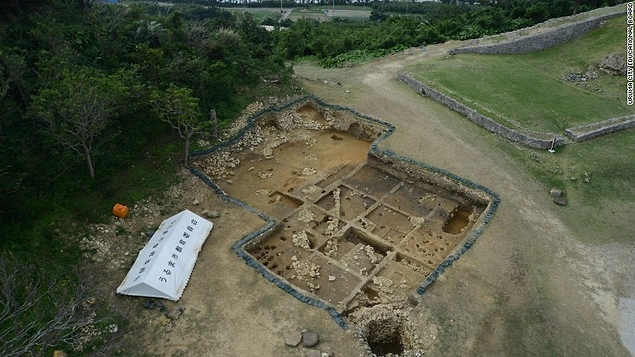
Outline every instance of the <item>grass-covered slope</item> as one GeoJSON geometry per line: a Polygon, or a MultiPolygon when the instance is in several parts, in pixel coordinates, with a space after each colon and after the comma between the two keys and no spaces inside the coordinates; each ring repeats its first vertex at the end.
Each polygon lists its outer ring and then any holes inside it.
{"type": "MultiPolygon", "coordinates": [[[[583,86],[561,80],[564,73],[585,73],[590,65],[597,66],[604,56],[615,51],[625,52],[625,17],[608,20],[604,25],[569,43],[543,51],[519,55],[493,55],[463,54],[426,61],[408,68],[418,79],[452,96],[475,109],[508,126],[536,131],[549,131],[563,134],[562,130],[569,127],[634,113],[635,109],[626,105],[626,78],[607,75],[596,69],[599,77],[583,86]]],[[[581,241],[595,243],[634,242],[631,214],[635,211],[635,181],[632,176],[635,171],[635,130],[627,130],[580,143],[571,143],[558,149],[555,154],[521,147],[504,140],[493,140],[543,186],[545,196],[552,186],[565,190],[569,206],[557,209],[558,214],[581,241]]]]}
{"type": "Polygon", "coordinates": [[[634,113],[635,109],[626,105],[626,78],[622,76],[610,76],[596,69],[603,57],[610,53],[618,51],[624,52],[625,18],[620,17],[607,21],[604,25],[573,41],[547,50],[522,55],[498,55],[462,54],[426,62],[408,69],[418,79],[452,96],[482,113],[508,126],[536,131],[560,132],[566,128],[634,113]],[[599,78],[582,84],[567,82],[562,79],[563,75],[571,73],[585,73],[592,64],[599,78]]]}

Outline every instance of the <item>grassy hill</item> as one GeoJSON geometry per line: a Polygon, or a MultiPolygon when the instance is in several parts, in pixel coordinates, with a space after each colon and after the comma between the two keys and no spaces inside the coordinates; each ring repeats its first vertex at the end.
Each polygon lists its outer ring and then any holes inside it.
{"type": "Polygon", "coordinates": [[[607,75],[597,69],[597,65],[607,54],[618,51],[624,52],[625,16],[606,21],[606,24],[571,42],[546,50],[527,54],[505,55],[461,54],[413,66],[409,70],[418,79],[454,97],[483,114],[508,126],[536,131],[562,132],[565,128],[634,113],[634,109],[626,105],[626,78],[607,75]],[[584,73],[593,65],[599,78],[585,83],[574,83],[565,81],[561,78],[568,73],[584,73]]]}
{"type": "MultiPolygon", "coordinates": [[[[634,113],[635,109],[626,105],[626,77],[608,76],[597,69],[598,78],[583,85],[564,81],[561,77],[568,73],[585,73],[590,65],[597,65],[604,56],[615,51],[625,51],[625,17],[619,17],[573,41],[547,50],[521,55],[497,55],[463,54],[426,61],[410,67],[406,70],[420,80],[452,96],[482,113],[509,126],[537,131],[549,131],[563,134],[562,130],[568,127],[634,113]]],[[[497,144],[533,175],[547,191],[553,186],[567,191],[568,207],[557,212],[581,241],[598,243],[617,242],[632,242],[634,238],[630,224],[632,213],[635,209],[635,186],[632,174],[635,170],[635,130],[627,130],[581,143],[571,143],[550,154],[542,150],[534,150],[515,145],[505,140],[496,140],[497,144]]]]}

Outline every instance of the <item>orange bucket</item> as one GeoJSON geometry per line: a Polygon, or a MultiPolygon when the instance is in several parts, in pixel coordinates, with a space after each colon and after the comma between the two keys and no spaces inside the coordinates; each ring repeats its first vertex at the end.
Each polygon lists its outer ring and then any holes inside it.
{"type": "Polygon", "coordinates": [[[117,203],[113,208],[112,212],[114,216],[121,218],[125,218],[127,215],[129,211],[129,209],[127,206],[117,203]]]}

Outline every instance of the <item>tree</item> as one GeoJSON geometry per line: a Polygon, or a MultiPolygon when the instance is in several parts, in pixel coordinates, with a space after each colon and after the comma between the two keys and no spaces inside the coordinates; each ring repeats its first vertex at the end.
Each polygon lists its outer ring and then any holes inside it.
{"type": "Polygon", "coordinates": [[[72,345],[75,341],[82,328],[97,323],[86,302],[87,286],[38,269],[32,263],[12,258],[6,258],[0,254],[0,344],[3,350],[3,356],[16,356],[34,355],[47,348],[64,344],[72,345]]]}
{"type": "Polygon", "coordinates": [[[24,56],[25,55],[19,54],[6,53],[0,50],[0,110],[2,114],[0,117],[0,143],[2,140],[2,127],[3,121],[8,115],[9,108],[5,104],[5,100],[12,88],[14,88],[19,91],[19,87],[21,86],[22,78],[26,68],[24,56]]]}
{"type": "Polygon", "coordinates": [[[189,88],[178,87],[172,84],[166,91],[154,90],[151,94],[151,104],[154,110],[161,120],[169,124],[178,131],[180,137],[185,140],[184,149],[184,161],[187,164],[189,150],[191,139],[194,135],[206,134],[206,129],[210,126],[210,122],[205,122],[200,112],[199,103],[198,98],[192,96],[192,92],[189,88]]]}
{"type": "Polygon", "coordinates": [[[73,71],[71,69],[63,70],[60,82],[51,82],[34,97],[30,110],[32,115],[44,124],[44,131],[56,143],[81,155],[86,161],[90,177],[94,179],[95,173],[93,154],[104,141],[105,137],[104,133],[109,126],[116,113],[119,100],[124,91],[117,76],[113,75],[107,76],[96,70],[81,66],[73,71]]]}
{"type": "Polygon", "coordinates": [[[544,21],[550,17],[549,9],[546,3],[540,2],[536,2],[538,3],[534,3],[527,8],[524,17],[532,20],[536,23],[544,21]]]}
{"type": "Polygon", "coordinates": [[[13,133],[9,133],[8,138],[5,140],[3,128],[8,124],[19,121],[20,115],[20,103],[23,98],[21,94],[21,90],[25,68],[24,56],[17,54],[9,54],[0,50],[0,162],[0,197],[6,196],[19,190],[22,184],[23,172],[16,173],[16,167],[12,163],[16,156],[14,153],[19,150],[16,146],[11,143],[13,133]]]}

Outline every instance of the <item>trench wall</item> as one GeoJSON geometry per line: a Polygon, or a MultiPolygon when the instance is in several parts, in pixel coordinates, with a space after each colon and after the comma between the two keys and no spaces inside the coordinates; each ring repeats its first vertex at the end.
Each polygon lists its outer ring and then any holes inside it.
{"type": "Polygon", "coordinates": [[[528,147],[539,149],[550,149],[555,138],[555,143],[554,147],[564,145],[564,138],[553,133],[533,133],[521,132],[507,127],[497,122],[492,119],[477,112],[471,108],[413,78],[405,74],[401,73],[397,75],[397,79],[407,85],[414,89],[419,93],[432,99],[461,114],[471,121],[489,131],[502,136],[515,142],[518,142],[528,147]]]}

